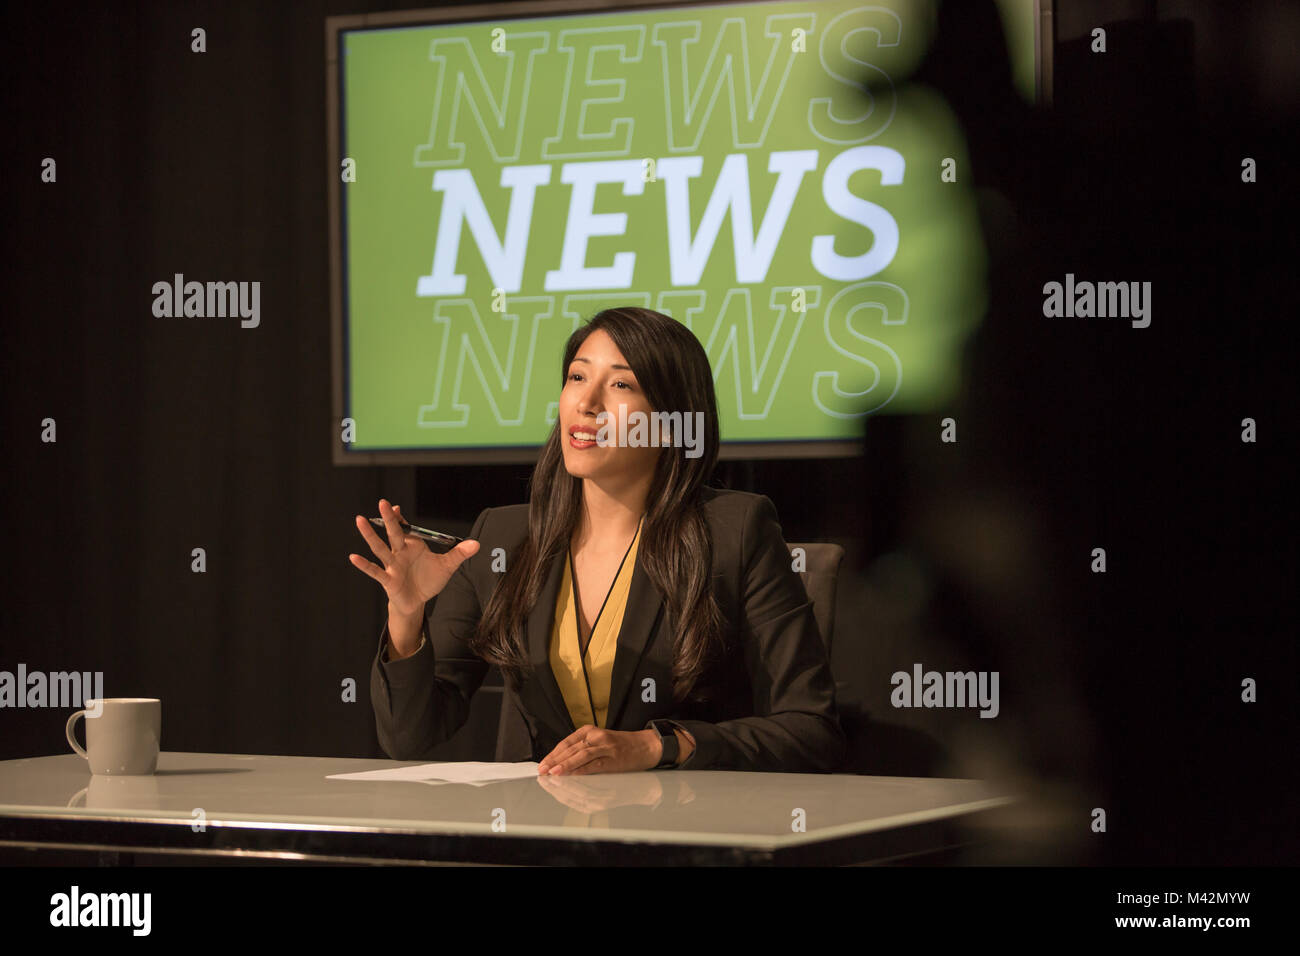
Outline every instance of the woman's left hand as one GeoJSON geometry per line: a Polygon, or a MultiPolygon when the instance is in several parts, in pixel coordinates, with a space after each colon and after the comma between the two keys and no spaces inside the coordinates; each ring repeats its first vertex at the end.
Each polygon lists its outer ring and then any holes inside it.
{"type": "Polygon", "coordinates": [[[557,775],[643,771],[653,769],[661,756],[661,744],[654,730],[632,731],[618,731],[602,729],[592,725],[584,725],[564,739],[539,763],[538,775],[553,773],[557,775]]]}

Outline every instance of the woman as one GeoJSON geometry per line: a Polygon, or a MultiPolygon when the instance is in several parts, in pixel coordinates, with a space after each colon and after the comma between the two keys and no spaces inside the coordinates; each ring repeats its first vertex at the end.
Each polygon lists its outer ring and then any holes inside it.
{"type": "Polygon", "coordinates": [[[716,404],[708,357],[690,329],[661,313],[632,307],[604,310],[570,336],[565,351],[557,419],[531,477],[529,503],[484,509],[466,540],[442,555],[400,530],[400,509],[378,502],[390,542],[386,546],[361,515],[356,525],[383,568],[353,553],[351,563],[385,587],[389,612],[372,669],[372,698],[380,743],[393,759],[422,759],[464,725],[471,698],[494,663],[506,679],[506,701],[525,721],[540,775],[638,771],[667,767],[779,771],[833,770],[845,749],[827,659],[810,602],[791,561],[772,503],[765,496],[706,487],[720,448],[716,404]],[[695,441],[663,420],[657,442],[635,428],[664,410],[703,426],[695,441]]]}

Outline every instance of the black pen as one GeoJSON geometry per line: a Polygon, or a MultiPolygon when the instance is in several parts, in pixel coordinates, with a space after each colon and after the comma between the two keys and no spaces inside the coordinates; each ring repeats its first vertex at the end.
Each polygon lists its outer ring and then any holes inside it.
{"type": "MultiPolygon", "coordinates": [[[[411,524],[403,519],[399,519],[399,525],[405,534],[413,536],[423,540],[452,547],[466,539],[420,527],[411,524]]],[[[369,521],[378,527],[385,528],[385,522],[380,518],[370,517],[369,521]]]]}

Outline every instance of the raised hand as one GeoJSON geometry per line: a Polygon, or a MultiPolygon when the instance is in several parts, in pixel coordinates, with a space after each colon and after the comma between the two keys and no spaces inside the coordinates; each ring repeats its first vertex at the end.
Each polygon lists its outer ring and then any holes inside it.
{"type": "Polygon", "coordinates": [[[382,563],[382,568],[356,554],[349,554],[349,560],[354,566],[381,584],[393,609],[402,615],[410,616],[423,612],[424,605],[442,590],[461,563],[479,550],[479,543],[472,539],[461,542],[448,552],[441,554],[433,553],[420,538],[403,534],[399,523],[402,518],[399,506],[395,507],[382,498],[379,502],[380,515],[384,522],[388,544],[381,539],[364,516],[356,516],[357,527],[373,553],[382,563]]]}

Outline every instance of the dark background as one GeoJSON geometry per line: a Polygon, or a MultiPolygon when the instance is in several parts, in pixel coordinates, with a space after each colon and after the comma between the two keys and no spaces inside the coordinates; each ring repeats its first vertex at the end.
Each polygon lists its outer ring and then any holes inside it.
{"type": "MultiPolygon", "coordinates": [[[[991,261],[989,316],[967,349],[961,398],[933,415],[871,419],[860,459],[722,462],[713,483],[772,497],[788,541],[836,540],[845,545],[832,659],[855,772],[1033,779],[1061,814],[1054,860],[1127,863],[1293,863],[1296,689],[1293,325],[1297,318],[1292,153],[1283,137],[1298,115],[1297,6],[1286,2],[1056,4],[1056,108],[1031,111],[1011,93],[996,18],[984,3],[945,3],[939,39],[916,80],[943,90],[967,131],[991,261]],[[890,708],[888,674],[912,666],[1000,671],[1002,715],[890,708]],[[1042,317],[1042,283],[1077,279],[1153,282],[1153,324],[1042,317]],[[1107,808],[1107,833],[1089,832],[1091,807],[1107,808]],[[1091,54],[1089,32],[1106,27],[1108,53],[1091,54]],[[1242,157],[1258,161],[1258,183],[1240,182],[1242,157]],[[1259,681],[1258,703],[1239,701],[1244,677],[1259,681]],[[944,417],[957,420],[958,443],[938,441],[944,417]],[[1106,548],[1107,573],[1089,572],[1094,547],[1106,548]],[[1244,417],[1257,421],[1258,443],[1240,442],[1244,417]]],[[[0,669],[104,671],[106,695],[164,699],[164,750],[378,757],[367,679],[386,605],[381,590],[347,563],[348,552],[368,553],[352,522],[386,496],[424,524],[464,535],[482,507],[524,501],[530,467],[335,467],[331,463],[327,183],[338,167],[325,138],[324,17],[398,8],[355,0],[344,3],[48,3],[8,7],[0,67],[11,163],[4,180],[3,501],[8,560],[0,616],[0,669]],[[153,318],[151,285],[178,272],[200,280],[261,281],[262,322],[153,318]],[[208,53],[190,53],[192,27],[206,28],[208,53]],[[191,573],[191,548],[207,549],[207,574],[191,573]],[[58,161],[58,183],[39,181],[44,157],[58,161]],[[44,418],[57,420],[57,444],[39,440],[44,418]],[[342,703],[340,681],[356,679],[358,702],[342,703]]],[[[63,753],[65,711],[0,710],[0,759],[63,753]]],[[[500,694],[487,690],[445,757],[491,759],[500,694]]]]}

